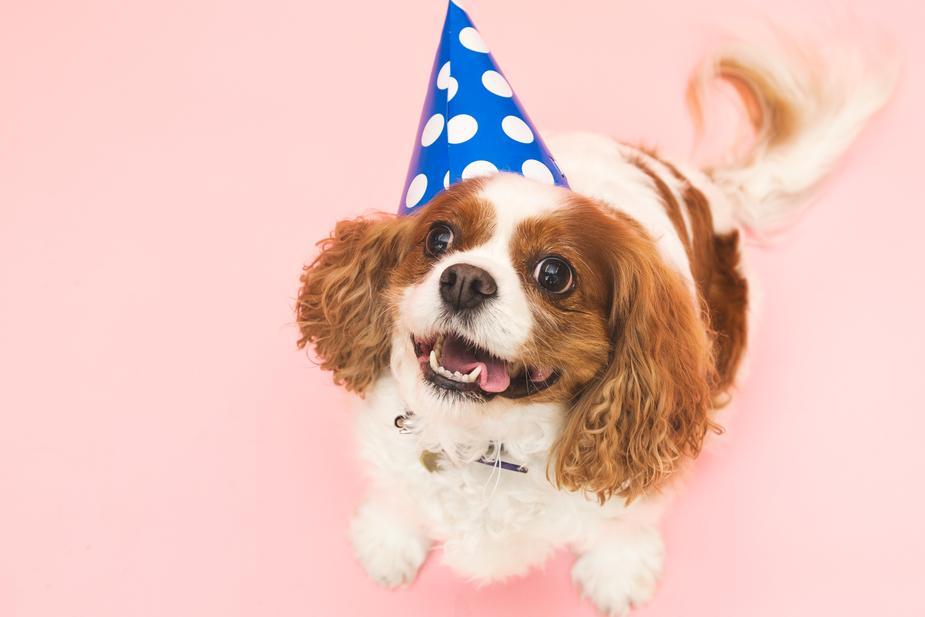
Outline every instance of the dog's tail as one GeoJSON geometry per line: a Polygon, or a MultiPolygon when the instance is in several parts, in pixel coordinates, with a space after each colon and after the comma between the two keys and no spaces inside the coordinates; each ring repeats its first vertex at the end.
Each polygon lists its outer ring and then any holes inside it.
{"type": "Polygon", "coordinates": [[[804,210],[813,191],[856,137],[870,117],[885,104],[893,89],[898,73],[898,64],[890,52],[874,58],[870,48],[849,50],[839,49],[807,49],[778,33],[767,37],[768,45],[732,43],[708,58],[694,74],[689,84],[688,101],[695,124],[703,133],[705,92],[720,79],[732,85],[745,107],[754,133],[745,148],[706,170],[732,200],[735,216],[742,224],[759,237],[786,227],[804,210]]]}

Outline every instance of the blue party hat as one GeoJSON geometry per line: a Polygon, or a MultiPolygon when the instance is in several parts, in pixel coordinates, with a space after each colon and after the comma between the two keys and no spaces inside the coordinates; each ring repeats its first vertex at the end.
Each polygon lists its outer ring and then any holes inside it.
{"type": "Polygon", "coordinates": [[[464,9],[451,0],[431,76],[399,212],[402,216],[414,213],[441,191],[462,179],[502,171],[513,172],[551,185],[568,186],[567,182],[464,9]]]}

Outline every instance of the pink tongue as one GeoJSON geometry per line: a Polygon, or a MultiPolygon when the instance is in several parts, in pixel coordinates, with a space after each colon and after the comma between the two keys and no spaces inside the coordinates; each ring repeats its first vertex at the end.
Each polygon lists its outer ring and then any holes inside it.
{"type": "Polygon", "coordinates": [[[481,389],[487,392],[497,393],[506,390],[510,384],[506,363],[482,350],[469,346],[461,339],[452,335],[446,335],[441,354],[440,363],[446,369],[464,374],[471,372],[478,366],[482,367],[479,377],[479,385],[481,389]]]}

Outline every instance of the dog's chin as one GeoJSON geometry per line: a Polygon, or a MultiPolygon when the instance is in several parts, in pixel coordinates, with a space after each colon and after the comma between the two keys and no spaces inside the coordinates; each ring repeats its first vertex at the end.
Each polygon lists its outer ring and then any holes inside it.
{"type": "Polygon", "coordinates": [[[412,335],[411,339],[421,378],[434,398],[456,402],[484,403],[496,398],[519,399],[529,397],[545,390],[555,384],[559,378],[559,372],[553,367],[534,365],[518,360],[503,358],[489,350],[476,345],[459,332],[447,331],[435,335],[423,336],[412,335]]]}

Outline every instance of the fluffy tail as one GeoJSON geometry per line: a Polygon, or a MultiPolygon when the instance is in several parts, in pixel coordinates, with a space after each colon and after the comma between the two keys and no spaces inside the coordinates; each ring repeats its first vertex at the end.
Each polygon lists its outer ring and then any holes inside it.
{"type": "Polygon", "coordinates": [[[734,87],[745,106],[754,134],[746,148],[707,170],[719,186],[732,198],[736,218],[754,234],[763,236],[788,226],[805,209],[814,190],[857,136],[869,118],[886,103],[893,89],[898,71],[898,63],[874,57],[869,50],[830,48],[827,53],[800,46],[777,34],[768,45],[733,43],[706,60],[691,79],[688,94],[689,107],[698,129],[703,130],[705,93],[720,78],[734,87]]]}

